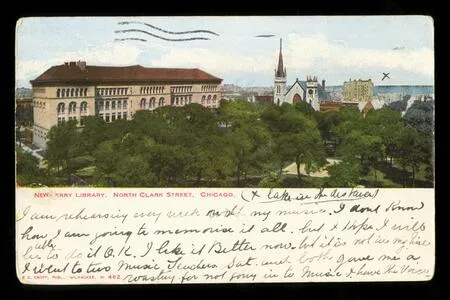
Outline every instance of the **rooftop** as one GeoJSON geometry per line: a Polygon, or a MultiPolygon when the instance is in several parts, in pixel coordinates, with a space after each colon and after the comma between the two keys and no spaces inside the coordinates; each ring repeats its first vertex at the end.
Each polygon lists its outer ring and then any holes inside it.
{"type": "Polygon", "coordinates": [[[32,85],[56,84],[61,83],[81,84],[96,83],[135,83],[158,82],[190,82],[194,83],[199,82],[219,83],[223,80],[204,71],[197,68],[188,69],[186,68],[147,68],[140,65],[125,66],[121,67],[105,66],[92,66],[88,65],[84,62],[70,62],[64,64],[51,67],[35,79],[30,81],[32,85]]]}

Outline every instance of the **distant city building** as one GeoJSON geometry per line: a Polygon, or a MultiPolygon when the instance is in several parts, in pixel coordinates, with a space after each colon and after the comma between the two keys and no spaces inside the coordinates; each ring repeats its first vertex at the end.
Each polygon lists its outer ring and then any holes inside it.
{"type": "Polygon", "coordinates": [[[343,90],[343,86],[327,86],[325,89],[326,93],[328,94],[328,98],[332,101],[341,101],[343,97],[342,98],[343,90]]]}
{"type": "MultiPolygon", "coordinates": [[[[23,95],[18,96],[16,92],[16,97],[15,117],[16,124],[18,131],[16,134],[21,136],[18,136],[19,140],[23,138],[29,143],[32,143],[33,137],[32,126],[33,128],[33,104],[32,106],[33,101],[31,96],[26,97],[23,95]]],[[[29,94],[31,95],[31,89],[29,94]]]]}
{"type": "Polygon", "coordinates": [[[23,88],[23,87],[21,88],[16,88],[15,93],[15,98],[16,100],[24,98],[31,98],[32,96],[32,90],[28,88],[23,88]]]}
{"type": "Polygon", "coordinates": [[[252,101],[250,102],[254,102],[264,104],[273,104],[273,96],[271,95],[255,95],[253,96],[252,97],[252,101]]]}
{"type": "Polygon", "coordinates": [[[68,62],[63,65],[53,66],[35,79],[31,80],[34,112],[33,143],[39,147],[46,148],[47,133],[51,127],[69,120],[77,120],[82,127],[85,117],[95,115],[100,117],[107,122],[111,122],[117,119],[131,119],[136,111],[143,110],[152,110],[162,106],[182,106],[192,103],[197,103],[210,108],[218,108],[222,93],[221,86],[222,80],[199,69],[151,68],[146,68],[138,65],[123,67],[97,66],[90,66],[83,62],[68,62]]]}
{"type": "Polygon", "coordinates": [[[322,81],[322,85],[318,84],[317,76],[307,76],[306,81],[301,81],[297,78],[293,85],[288,89],[286,89],[287,73],[283,63],[282,48],[282,41],[280,38],[280,50],[277,68],[275,71],[273,100],[275,104],[279,105],[286,103],[294,104],[301,101],[304,101],[313,107],[314,110],[319,111],[320,109],[320,101],[327,100],[328,98],[325,88],[325,80],[322,81]]]}
{"type": "Polygon", "coordinates": [[[235,100],[242,99],[242,95],[241,93],[233,92],[226,92],[228,93],[223,93],[223,94],[222,98],[226,100],[234,101],[235,100]]]}
{"type": "Polygon", "coordinates": [[[32,97],[25,97],[23,98],[17,98],[16,101],[16,108],[32,108],[32,102],[33,104],[32,97]]]}
{"type": "Polygon", "coordinates": [[[374,85],[371,79],[365,80],[351,80],[351,78],[348,82],[344,82],[343,101],[350,102],[360,102],[371,101],[373,97],[373,89],[374,85]]]}

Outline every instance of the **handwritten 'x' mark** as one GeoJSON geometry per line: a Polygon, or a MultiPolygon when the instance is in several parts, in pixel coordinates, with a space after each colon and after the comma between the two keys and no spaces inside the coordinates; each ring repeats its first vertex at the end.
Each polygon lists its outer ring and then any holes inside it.
{"type": "Polygon", "coordinates": [[[253,191],[252,192],[251,200],[246,199],[243,194],[243,190],[241,193],[241,197],[244,201],[248,202],[253,201],[255,197],[258,197],[259,199],[260,195],[259,195],[257,190],[255,190],[253,191]]]}

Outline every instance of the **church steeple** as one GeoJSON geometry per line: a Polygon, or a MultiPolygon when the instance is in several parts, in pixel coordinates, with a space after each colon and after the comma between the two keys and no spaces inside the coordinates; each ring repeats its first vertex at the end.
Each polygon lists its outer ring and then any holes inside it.
{"type": "Polygon", "coordinates": [[[285,69],[283,64],[282,49],[282,39],[280,39],[280,49],[277,69],[275,69],[274,88],[274,103],[278,104],[278,105],[282,104],[285,100],[286,86],[286,69],[285,69]]]}
{"type": "Polygon", "coordinates": [[[286,71],[283,64],[282,47],[282,40],[280,37],[280,50],[279,54],[278,65],[275,76],[278,77],[286,77],[286,71]]]}

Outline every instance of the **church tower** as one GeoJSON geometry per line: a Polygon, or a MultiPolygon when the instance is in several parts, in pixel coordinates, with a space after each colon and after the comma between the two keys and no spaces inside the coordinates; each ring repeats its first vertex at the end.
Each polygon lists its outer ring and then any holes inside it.
{"type": "Polygon", "coordinates": [[[318,85],[317,76],[307,76],[306,87],[306,100],[317,112],[319,109],[320,103],[319,105],[318,85]]]}
{"type": "Polygon", "coordinates": [[[280,39],[280,49],[277,69],[275,69],[274,91],[274,103],[278,105],[280,105],[284,102],[284,98],[286,91],[286,67],[285,69],[283,64],[282,49],[282,39],[280,39]]]}

